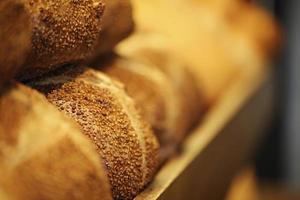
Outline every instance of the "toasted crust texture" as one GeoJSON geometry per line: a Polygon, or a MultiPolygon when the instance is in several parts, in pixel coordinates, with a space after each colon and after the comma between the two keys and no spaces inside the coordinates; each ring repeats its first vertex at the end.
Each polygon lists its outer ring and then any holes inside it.
{"type": "Polygon", "coordinates": [[[92,52],[101,29],[101,20],[104,10],[104,5],[102,0],[29,0],[22,0],[31,17],[31,21],[33,26],[32,49],[26,61],[24,68],[20,74],[21,79],[28,79],[46,72],[62,65],[73,62],[80,61],[88,57],[92,52]]]}
{"type": "Polygon", "coordinates": [[[0,180],[1,195],[5,195],[10,199],[65,199],[93,199],[108,200],[112,199],[107,178],[101,161],[92,146],[93,146],[82,134],[79,127],[71,120],[67,118],[60,113],[40,94],[22,85],[15,84],[1,96],[0,109],[0,175],[4,178],[0,180]]]}
{"type": "Polygon", "coordinates": [[[149,126],[141,120],[140,116],[136,110],[134,102],[125,92],[123,86],[119,83],[112,80],[102,73],[86,68],[80,67],[65,71],[62,74],[43,79],[34,83],[37,88],[45,93],[48,100],[59,108],[63,112],[77,121],[81,126],[85,133],[94,143],[98,152],[104,160],[112,188],[113,196],[116,199],[132,199],[151,179],[156,169],[157,163],[157,156],[159,145],[149,126]]]}

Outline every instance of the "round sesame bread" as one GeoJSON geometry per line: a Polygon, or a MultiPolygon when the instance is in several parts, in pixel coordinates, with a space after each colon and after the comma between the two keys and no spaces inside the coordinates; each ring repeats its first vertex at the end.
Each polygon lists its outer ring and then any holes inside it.
{"type": "Polygon", "coordinates": [[[90,55],[94,47],[101,29],[101,21],[104,10],[103,0],[22,0],[31,17],[31,22],[33,26],[32,30],[33,34],[31,43],[32,49],[26,60],[23,70],[19,74],[20,78],[23,80],[32,78],[62,65],[73,62],[84,60],[90,55]]]}
{"type": "Polygon", "coordinates": [[[114,199],[131,199],[139,193],[151,179],[156,169],[158,162],[158,153],[159,145],[148,124],[143,121],[136,109],[133,101],[127,94],[124,89],[122,84],[112,80],[102,73],[94,70],[83,67],[76,67],[78,68],[67,69],[51,76],[35,81],[32,85],[44,93],[49,101],[58,107],[59,110],[76,120],[81,126],[85,134],[94,142],[95,146],[105,163],[109,179],[111,184],[114,199]]]}
{"type": "Polygon", "coordinates": [[[103,16],[102,25],[102,31],[100,32],[99,39],[97,42],[94,53],[93,54],[92,59],[96,59],[100,56],[110,52],[120,41],[124,39],[133,31],[134,27],[131,2],[130,0],[105,0],[105,11],[103,16]]]}
{"type": "Polygon", "coordinates": [[[39,93],[19,84],[14,84],[1,94],[0,101],[0,198],[18,200],[33,200],[48,199],[56,200],[79,199],[89,199],[112,200],[108,179],[105,172],[103,164],[89,140],[83,136],[78,125],[70,119],[64,116],[39,93]]]}
{"type": "Polygon", "coordinates": [[[23,4],[18,0],[1,0],[0,3],[0,66],[0,87],[6,82],[13,77],[19,68],[23,63],[25,59],[26,55],[29,51],[30,47],[31,33],[30,20],[29,15],[26,11],[23,4]]]}

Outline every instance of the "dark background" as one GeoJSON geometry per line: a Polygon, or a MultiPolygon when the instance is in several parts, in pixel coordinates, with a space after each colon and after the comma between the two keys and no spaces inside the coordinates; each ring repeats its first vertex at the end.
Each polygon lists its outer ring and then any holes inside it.
{"type": "Polygon", "coordinates": [[[256,168],[257,174],[262,181],[269,182],[267,181],[285,183],[292,188],[300,189],[300,1],[298,0],[261,0],[257,2],[271,11],[275,15],[282,27],[284,32],[284,42],[281,55],[278,58],[274,63],[277,82],[276,83],[276,107],[274,111],[274,118],[273,125],[268,137],[262,146],[256,157],[256,168]]]}

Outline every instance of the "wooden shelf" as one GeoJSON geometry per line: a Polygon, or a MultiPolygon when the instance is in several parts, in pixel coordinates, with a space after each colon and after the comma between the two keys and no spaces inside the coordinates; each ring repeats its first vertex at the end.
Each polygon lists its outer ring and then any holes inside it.
{"type": "Polygon", "coordinates": [[[271,118],[273,97],[273,88],[272,73],[266,69],[261,69],[250,73],[246,73],[236,78],[206,115],[200,125],[192,134],[188,136],[183,145],[183,149],[181,153],[167,162],[161,169],[156,176],[154,180],[135,200],[154,200],[158,199],[179,200],[183,199],[194,200],[200,200],[223,199],[224,195],[234,173],[239,169],[250,159],[264,135],[263,129],[267,127],[271,118]]]}

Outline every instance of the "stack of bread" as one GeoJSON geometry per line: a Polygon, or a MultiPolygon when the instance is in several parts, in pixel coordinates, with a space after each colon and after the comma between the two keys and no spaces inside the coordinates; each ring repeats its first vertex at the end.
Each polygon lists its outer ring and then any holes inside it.
{"type": "MultiPolygon", "coordinates": [[[[160,165],[177,152],[184,138],[199,121],[204,110],[219,90],[210,91],[207,80],[213,77],[200,69],[213,66],[242,64],[250,60],[268,61],[277,41],[277,30],[269,16],[249,3],[235,0],[225,2],[243,5],[235,9],[230,6],[216,6],[226,0],[215,0],[215,5],[202,0],[174,1],[174,8],[168,7],[170,2],[166,0],[132,0],[38,0],[0,0],[0,96],[0,199],[108,199],[132,199],[151,182],[160,165]],[[227,46],[223,43],[219,44],[219,36],[204,33],[207,25],[219,27],[229,41],[240,41],[227,46]],[[262,17],[263,21],[257,25],[268,27],[269,32],[256,31],[251,29],[262,17]],[[235,55],[240,47],[247,53],[251,52],[244,57],[235,55]],[[212,9],[214,14],[209,17],[199,11],[212,9]],[[221,48],[221,55],[207,50],[212,48],[221,48]],[[189,31],[198,30],[197,25],[202,32],[197,36],[189,31]],[[183,8],[183,13],[173,11],[177,6],[183,8]],[[180,27],[189,19],[186,27],[180,27]],[[132,33],[132,38],[124,39],[132,33]],[[191,21],[190,16],[199,22],[191,21]],[[211,18],[217,21],[204,21],[211,18]],[[203,67],[202,58],[207,65],[203,67]],[[187,13],[189,8],[193,16],[187,13]],[[233,17],[227,20],[227,14],[233,17]],[[197,72],[195,77],[192,69],[197,72]]],[[[220,85],[231,73],[216,75],[220,85]]]]}

